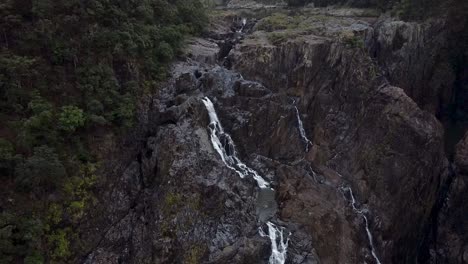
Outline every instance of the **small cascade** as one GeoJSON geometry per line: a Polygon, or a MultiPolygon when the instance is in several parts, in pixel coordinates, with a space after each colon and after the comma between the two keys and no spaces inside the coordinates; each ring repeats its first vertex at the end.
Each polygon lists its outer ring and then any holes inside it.
{"type": "MultiPolygon", "coordinates": [[[[270,188],[270,184],[263,179],[257,172],[242,162],[237,156],[234,143],[229,135],[224,132],[215,110],[212,102],[208,97],[204,97],[202,100],[209,114],[210,122],[208,128],[210,131],[210,137],[213,147],[219,155],[226,166],[237,173],[242,178],[251,175],[257,181],[257,185],[260,187],[259,198],[257,202],[257,211],[260,221],[264,221],[268,218],[273,216],[277,208],[274,192],[273,188],[270,188]]],[[[271,248],[272,252],[269,259],[269,264],[284,264],[286,260],[286,256],[289,239],[289,235],[285,239],[284,234],[285,227],[278,227],[270,221],[267,222],[268,230],[268,235],[259,227],[259,234],[263,237],[269,237],[271,241],[271,248]]]]}
{"type": "MultiPolygon", "coordinates": [[[[298,126],[301,138],[304,142],[306,145],[305,152],[308,152],[309,150],[309,146],[312,145],[312,142],[307,138],[305,130],[303,126],[303,123],[301,119],[299,111],[296,105],[294,105],[294,109],[295,109],[298,126]]],[[[295,104],[295,102],[293,99],[293,103],[295,104]]]]}
{"type": "Polygon", "coordinates": [[[269,264],[284,264],[286,260],[286,256],[289,240],[289,236],[285,239],[283,234],[285,229],[282,227],[279,228],[271,222],[267,222],[268,231],[268,235],[259,227],[259,232],[262,237],[269,237],[271,241],[271,246],[272,252],[269,259],[269,264]]]}
{"type": "Polygon", "coordinates": [[[208,127],[210,131],[210,137],[212,144],[214,148],[221,158],[227,167],[234,171],[242,178],[251,175],[255,179],[257,183],[260,188],[269,188],[269,183],[262,178],[257,172],[249,167],[245,164],[237,157],[237,153],[235,149],[235,146],[231,138],[228,134],[224,132],[215,110],[212,102],[208,97],[204,97],[202,100],[208,112],[210,120],[210,123],[208,127]]]}
{"type": "Polygon", "coordinates": [[[351,205],[354,211],[361,216],[364,220],[366,232],[371,250],[371,253],[377,264],[381,264],[381,263],[376,253],[373,241],[373,238],[369,228],[369,224],[367,216],[365,215],[365,211],[361,209],[358,209],[356,205],[356,201],[352,190],[350,187],[341,187],[341,189],[343,193],[344,196],[346,191],[347,192],[348,192],[350,196],[351,200],[351,205]]]}
{"type": "Polygon", "coordinates": [[[247,23],[247,19],[246,18],[242,18],[241,23],[241,28],[236,31],[239,33],[243,32],[244,29],[247,23]]]}

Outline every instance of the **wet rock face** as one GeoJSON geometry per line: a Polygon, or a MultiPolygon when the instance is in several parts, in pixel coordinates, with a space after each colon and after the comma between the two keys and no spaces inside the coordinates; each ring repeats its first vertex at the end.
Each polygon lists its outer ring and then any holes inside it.
{"type": "MultiPolygon", "coordinates": [[[[405,93],[402,89],[385,84],[378,76],[373,75],[373,64],[362,51],[349,49],[329,39],[314,37],[308,37],[295,41],[287,42],[278,47],[259,45],[254,41],[246,40],[231,56],[236,59],[233,68],[240,71],[243,75],[266,84],[267,87],[276,87],[276,91],[300,97],[299,106],[300,112],[305,113],[304,125],[314,145],[314,156],[309,157],[313,164],[329,167],[337,171],[357,190],[359,200],[364,201],[373,212],[372,224],[379,235],[376,239],[384,262],[389,262],[404,259],[408,261],[416,257],[417,245],[437,194],[439,178],[445,160],[442,150],[442,127],[432,115],[423,112],[405,93]]],[[[303,210],[287,209],[287,216],[299,214],[298,219],[303,217],[303,210]]],[[[325,231],[317,226],[315,231],[320,233],[325,231]]],[[[338,256],[338,250],[329,255],[338,256]]],[[[339,257],[333,260],[339,261],[339,257]]]]}
{"type": "MultiPolygon", "coordinates": [[[[415,59],[406,57],[423,42],[418,26],[390,22],[374,29],[366,23],[345,17],[342,28],[337,21],[326,25],[323,34],[308,33],[297,36],[277,45],[270,43],[264,32],[254,32],[247,39],[242,31],[235,35],[226,25],[225,34],[219,29],[207,35],[216,40],[196,39],[190,42],[186,60],[176,63],[172,70],[172,77],[152,99],[144,114],[146,122],[125,162],[119,162],[102,194],[99,230],[86,233],[91,245],[85,263],[267,263],[271,252],[270,242],[258,229],[266,230],[265,221],[272,221],[290,231],[287,263],[414,263],[441,185],[445,182],[443,171],[447,164],[443,151],[443,129],[434,115],[420,109],[421,103],[433,109],[433,101],[420,100],[411,91],[405,84],[423,85],[423,79],[411,80],[402,71],[415,59]],[[233,153],[233,145],[240,160],[260,174],[273,187],[276,203],[266,215],[261,208],[270,198],[260,191],[252,177],[242,178],[224,163],[211,141],[210,134],[213,128],[206,107],[201,100],[206,96],[212,101],[222,126],[233,142],[225,152],[233,153]],[[352,36],[372,36],[371,42],[379,61],[374,62],[366,50],[343,41],[342,36],[350,30],[355,32],[352,36]],[[221,43],[234,43],[226,54],[232,70],[222,66],[225,56],[221,43]],[[353,190],[355,201],[344,191],[346,186],[353,190]]],[[[446,259],[466,260],[466,239],[455,234],[468,225],[462,221],[465,210],[462,203],[466,185],[457,175],[458,186],[450,191],[451,202],[447,206],[447,218],[451,224],[440,229],[439,236],[445,240],[434,252],[446,259]]],[[[456,163],[458,175],[468,175],[467,151],[468,137],[457,148],[456,163]]],[[[429,69],[422,66],[410,73],[419,74],[429,69]]],[[[422,52],[416,56],[418,64],[425,63],[422,52]]],[[[445,88],[436,85],[436,95],[445,88]]]]}

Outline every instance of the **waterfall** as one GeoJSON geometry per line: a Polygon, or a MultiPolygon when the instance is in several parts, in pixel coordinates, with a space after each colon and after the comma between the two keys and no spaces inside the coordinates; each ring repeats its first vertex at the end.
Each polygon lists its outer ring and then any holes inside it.
{"type": "Polygon", "coordinates": [[[247,21],[247,19],[246,18],[242,18],[242,25],[240,30],[239,31],[239,32],[243,32],[244,29],[246,25],[247,21]]]}
{"type": "Polygon", "coordinates": [[[234,171],[242,178],[250,175],[256,180],[257,184],[260,188],[269,188],[269,183],[262,178],[254,169],[252,169],[245,164],[237,157],[237,153],[235,149],[235,146],[231,138],[228,134],[224,132],[215,110],[212,102],[208,97],[204,97],[202,100],[207,110],[209,115],[210,121],[208,128],[210,131],[210,137],[213,147],[219,155],[226,166],[230,169],[234,171]]]}
{"type": "Polygon", "coordinates": [[[247,23],[247,19],[246,18],[242,18],[241,21],[241,27],[235,31],[238,33],[239,33],[243,32],[244,28],[245,27],[247,23]]]}
{"type": "MultiPolygon", "coordinates": [[[[265,195],[267,191],[271,192],[274,189],[269,187],[269,183],[264,180],[257,172],[246,165],[238,159],[234,143],[229,135],[225,133],[219,120],[212,102],[208,97],[204,97],[202,100],[208,112],[210,121],[208,128],[210,132],[210,137],[213,147],[219,155],[226,166],[237,173],[242,178],[251,175],[256,180],[262,195],[262,191],[265,195]]],[[[269,237],[271,241],[271,249],[272,251],[269,260],[269,264],[283,264],[285,263],[288,244],[289,240],[289,235],[285,240],[284,233],[285,227],[278,228],[275,224],[269,221],[267,222],[268,230],[268,235],[259,227],[259,234],[263,237],[269,237]]],[[[274,200],[274,193],[267,196],[274,200]]]]}
{"type": "MultiPolygon", "coordinates": [[[[298,109],[297,106],[294,105],[295,113],[296,111],[296,116],[298,124],[298,126],[301,138],[304,142],[306,145],[305,152],[308,152],[309,150],[309,145],[312,145],[312,142],[307,138],[305,130],[303,126],[303,123],[300,117],[300,114],[298,109]]],[[[295,104],[295,101],[294,102],[295,104]]]]}
{"type": "Polygon", "coordinates": [[[284,264],[286,260],[286,256],[289,239],[289,237],[285,239],[283,234],[285,229],[282,227],[279,228],[271,222],[267,222],[268,231],[268,235],[262,230],[264,229],[259,228],[259,232],[262,237],[269,237],[271,241],[271,246],[272,252],[269,259],[269,264],[284,264]]]}
{"type": "Polygon", "coordinates": [[[358,214],[364,219],[365,227],[369,243],[371,249],[371,253],[377,264],[381,264],[381,263],[376,253],[371,232],[370,232],[368,219],[365,214],[364,210],[358,209],[356,205],[356,201],[351,188],[349,187],[342,187],[341,189],[343,192],[343,196],[345,191],[349,192],[351,200],[351,205],[354,211],[358,214]]]}

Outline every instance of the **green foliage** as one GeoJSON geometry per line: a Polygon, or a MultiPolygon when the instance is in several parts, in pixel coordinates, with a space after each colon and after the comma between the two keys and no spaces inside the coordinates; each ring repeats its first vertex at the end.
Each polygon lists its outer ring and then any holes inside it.
{"type": "Polygon", "coordinates": [[[2,161],[8,161],[12,159],[14,152],[14,148],[11,142],[5,139],[1,138],[0,139],[0,167],[2,161]]]}
{"type": "Polygon", "coordinates": [[[14,147],[12,143],[6,139],[0,138],[0,176],[6,175],[10,175],[13,163],[14,151],[14,147]]]}
{"type": "Polygon", "coordinates": [[[21,146],[28,149],[32,149],[33,147],[45,144],[51,144],[57,140],[57,137],[55,131],[55,116],[52,104],[43,98],[37,95],[34,95],[28,104],[27,111],[30,115],[29,118],[22,119],[18,124],[17,133],[18,131],[17,143],[21,146]]]}
{"type": "Polygon", "coordinates": [[[168,193],[165,198],[165,205],[168,207],[175,207],[179,206],[182,200],[182,195],[177,193],[168,193]]]}
{"type": "Polygon", "coordinates": [[[54,149],[44,146],[34,148],[34,154],[18,165],[16,172],[16,184],[24,190],[30,190],[34,189],[39,190],[41,186],[48,188],[55,188],[66,175],[65,169],[54,149]]]}
{"type": "Polygon", "coordinates": [[[44,257],[41,255],[39,251],[33,251],[30,255],[26,256],[24,260],[24,264],[42,264],[46,261],[44,261],[44,257]]]}
{"type": "Polygon", "coordinates": [[[159,49],[158,47],[159,52],[158,53],[158,57],[163,61],[171,61],[174,56],[174,52],[171,47],[169,43],[162,41],[159,45],[159,49]]]}
{"type": "Polygon", "coordinates": [[[281,30],[291,28],[289,27],[295,26],[298,24],[294,23],[293,18],[285,14],[279,13],[274,13],[274,14],[265,18],[261,20],[257,27],[258,27],[259,30],[264,30],[269,32],[277,30],[281,30]]]}
{"type": "Polygon", "coordinates": [[[87,207],[95,203],[93,189],[98,179],[96,158],[99,148],[91,149],[93,137],[98,133],[104,137],[112,133],[123,133],[134,124],[137,100],[149,92],[154,92],[158,83],[167,76],[167,67],[171,60],[181,53],[186,35],[199,33],[207,22],[204,7],[199,0],[150,0],[120,1],[98,0],[89,1],[71,0],[41,0],[29,1],[5,0],[0,3],[0,122],[0,174],[10,176],[1,179],[7,181],[0,191],[4,193],[13,186],[16,191],[9,192],[15,200],[28,201],[17,208],[1,208],[6,216],[0,215],[0,221],[7,219],[11,224],[0,230],[0,263],[22,263],[66,262],[77,249],[72,248],[78,236],[75,229],[86,214],[87,207]]]}
{"type": "Polygon", "coordinates": [[[342,34],[342,41],[348,46],[352,48],[357,48],[361,49],[365,47],[365,45],[364,41],[362,37],[358,36],[353,33],[346,34],[346,32],[342,34]]]}
{"type": "Polygon", "coordinates": [[[14,54],[7,49],[0,49],[0,111],[8,113],[13,113],[23,111],[30,97],[28,92],[25,86],[28,86],[29,78],[37,75],[37,71],[32,67],[35,66],[36,59],[27,56],[14,54]]]}
{"type": "Polygon", "coordinates": [[[80,166],[80,172],[78,176],[71,177],[64,186],[63,191],[65,195],[69,198],[69,202],[67,206],[67,210],[68,214],[72,217],[72,220],[77,221],[84,216],[84,211],[87,205],[95,203],[95,199],[90,191],[96,183],[97,179],[96,173],[97,169],[97,164],[89,163],[80,166]]]}
{"type": "Polygon", "coordinates": [[[35,95],[29,103],[28,105],[29,111],[30,109],[33,114],[39,114],[48,111],[52,111],[52,104],[43,98],[38,95],[35,95]]]}
{"type": "Polygon", "coordinates": [[[16,256],[24,257],[29,263],[41,263],[42,257],[38,253],[41,243],[41,238],[44,234],[43,225],[41,221],[37,219],[18,216],[3,212],[0,215],[0,226],[2,227],[0,230],[0,263],[11,263],[12,259],[16,256]]]}
{"type": "Polygon", "coordinates": [[[59,224],[62,219],[62,209],[61,205],[54,203],[49,206],[46,216],[46,220],[49,225],[55,225],[59,224]]]}
{"type": "Polygon", "coordinates": [[[270,16],[265,17],[258,23],[257,28],[268,32],[273,32],[282,30],[286,30],[290,33],[297,32],[295,33],[303,32],[307,32],[313,29],[315,22],[324,20],[329,19],[325,16],[318,15],[312,16],[305,15],[299,14],[293,14],[275,13],[270,16]]]}
{"type": "Polygon", "coordinates": [[[59,128],[67,132],[73,132],[77,129],[84,126],[85,122],[85,117],[83,112],[84,111],[79,108],[75,106],[63,106],[59,115],[58,120],[58,124],[59,128]]]}
{"type": "Polygon", "coordinates": [[[289,39],[291,39],[295,37],[294,35],[287,32],[278,33],[274,32],[267,35],[268,39],[271,43],[275,45],[279,45],[285,42],[289,39]]]}
{"type": "Polygon", "coordinates": [[[191,264],[195,264],[200,263],[201,259],[202,258],[204,253],[205,253],[202,247],[200,246],[193,246],[185,255],[184,263],[191,264]]]}
{"type": "Polygon", "coordinates": [[[67,230],[62,229],[58,229],[48,236],[47,239],[48,244],[52,246],[53,249],[51,253],[51,257],[56,260],[65,259],[71,255],[69,241],[67,237],[67,230]]]}

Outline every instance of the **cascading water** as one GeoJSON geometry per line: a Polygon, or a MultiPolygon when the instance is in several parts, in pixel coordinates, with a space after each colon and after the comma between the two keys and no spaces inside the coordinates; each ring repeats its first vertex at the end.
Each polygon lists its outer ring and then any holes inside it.
{"type": "Polygon", "coordinates": [[[214,148],[216,150],[227,167],[233,170],[242,178],[243,178],[251,174],[255,180],[260,188],[269,188],[269,183],[264,180],[257,172],[246,165],[241,161],[237,157],[236,153],[235,146],[231,138],[223,129],[215,111],[213,104],[209,98],[205,97],[202,100],[208,112],[210,120],[209,129],[211,133],[210,136],[211,141],[214,148]]]}
{"type": "Polygon", "coordinates": [[[279,228],[271,222],[267,222],[268,231],[268,235],[259,227],[259,232],[262,237],[269,237],[271,241],[272,254],[270,256],[269,260],[269,264],[284,264],[286,260],[286,256],[289,238],[285,239],[283,233],[285,228],[281,227],[279,228]]]}
{"type": "Polygon", "coordinates": [[[312,142],[307,138],[305,130],[303,126],[303,123],[298,109],[296,105],[295,104],[295,100],[293,100],[294,108],[296,113],[297,123],[298,121],[298,126],[301,138],[304,142],[306,145],[305,152],[308,152],[309,150],[309,146],[312,145],[312,142]]]}
{"type": "MultiPolygon", "coordinates": [[[[240,160],[237,156],[234,143],[229,135],[225,133],[219,120],[212,102],[207,96],[201,99],[209,113],[210,123],[208,127],[210,131],[210,137],[213,147],[219,155],[226,166],[237,173],[242,178],[243,178],[251,174],[260,188],[260,196],[270,197],[258,203],[266,205],[266,208],[259,208],[261,212],[258,213],[261,220],[271,214],[276,210],[276,203],[275,206],[268,205],[274,201],[274,190],[270,188],[270,184],[263,179],[256,171],[252,169],[242,162],[240,160]]],[[[271,246],[272,252],[269,259],[269,264],[283,264],[285,263],[289,238],[284,239],[284,227],[278,227],[270,221],[267,222],[268,232],[268,236],[260,227],[259,230],[260,236],[269,237],[271,241],[271,246]]]]}
{"type": "Polygon", "coordinates": [[[236,31],[239,33],[243,32],[244,28],[245,27],[247,23],[247,19],[246,18],[242,18],[241,23],[241,28],[236,31]]]}
{"type": "Polygon", "coordinates": [[[348,192],[350,196],[351,201],[351,205],[354,211],[361,216],[364,220],[366,232],[371,250],[371,253],[377,264],[381,264],[381,263],[376,253],[373,241],[373,238],[369,228],[369,224],[367,216],[365,215],[365,211],[357,208],[356,203],[355,197],[354,197],[352,189],[349,187],[341,187],[341,189],[343,193],[344,196],[346,191],[347,192],[348,192]]]}

